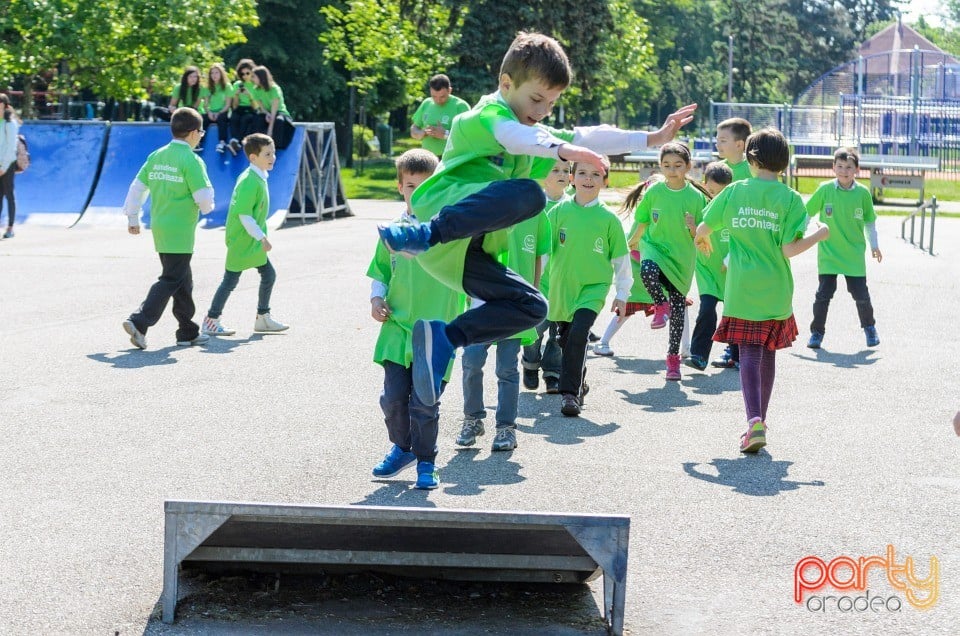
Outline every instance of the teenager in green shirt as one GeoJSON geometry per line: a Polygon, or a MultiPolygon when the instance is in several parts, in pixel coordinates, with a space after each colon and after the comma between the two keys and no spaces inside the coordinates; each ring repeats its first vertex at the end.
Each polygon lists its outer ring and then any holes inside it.
{"type": "Polygon", "coordinates": [[[575,163],[573,167],[573,184],[576,191],[574,197],[566,198],[554,208],[553,245],[550,262],[549,305],[548,318],[558,324],[558,339],[563,353],[560,379],[561,413],[565,416],[578,416],[589,388],[585,381],[585,358],[589,332],[604,304],[612,282],[616,289],[615,310],[623,314],[633,282],[626,240],[619,218],[599,200],[599,195],[606,183],[606,172],[586,163],[575,163]]]}
{"type": "Polygon", "coordinates": [[[443,372],[456,349],[469,344],[496,341],[537,325],[546,316],[546,304],[539,291],[498,264],[493,256],[505,242],[505,229],[538,214],[545,205],[544,194],[532,176],[543,176],[556,159],[584,162],[604,171],[610,166],[605,155],[633,151],[670,140],[679,127],[691,121],[694,104],[671,114],[658,132],[623,131],[609,126],[556,131],[541,124],[570,81],[570,65],[558,42],[544,35],[521,33],[514,41],[501,64],[498,93],[483,97],[471,111],[461,114],[454,121],[439,171],[416,190],[410,204],[421,222],[410,225],[393,224],[379,227],[381,237],[392,251],[416,254],[424,269],[455,290],[484,301],[483,305],[469,310],[449,324],[439,321],[419,321],[414,328],[414,379],[417,392],[426,404],[439,400],[443,372]]]}
{"type": "Polygon", "coordinates": [[[187,346],[207,343],[209,338],[192,319],[195,313],[192,273],[190,263],[194,247],[196,225],[200,214],[207,214],[214,209],[214,193],[203,162],[193,151],[200,142],[204,134],[201,115],[193,108],[180,108],[173,112],[170,125],[173,141],[150,154],[130,186],[123,208],[128,218],[128,232],[134,235],[140,234],[139,213],[148,194],[151,198],[151,227],[155,248],[162,264],[162,272],[138,310],[122,323],[135,347],[146,349],[146,331],[158,322],[164,309],[172,298],[172,311],[178,322],[176,337],[178,345],[187,346]]]}
{"type": "Polygon", "coordinates": [[[228,147],[232,154],[236,155],[241,149],[241,140],[248,135],[258,131],[256,127],[257,110],[254,106],[254,91],[256,87],[252,79],[253,70],[256,65],[251,59],[243,58],[237,64],[235,70],[237,78],[232,85],[232,90],[230,126],[231,136],[228,147]]]}
{"type": "Polygon", "coordinates": [[[255,133],[244,138],[243,149],[251,165],[238,177],[232,196],[226,223],[225,240],[227,248],[225,274],[215,294],[203,323],[203,333],[218,336],[234,335],[235,331],[221,324],[220,319],[223,309],[244,270],[256,268],[260,276],[257,314],[254,325],[254,332],[278,332],[288,329],[287,325],[272,317],[270,310],[270,300],[276,277],[275,270],[267,255],[273,247],[267,236],[266,220],[270,210],[267,180],[276,160],[276,152],[272,140],[266,135],[255,133]]]}
{"type": "Polygon", "coordinates": [[[179,107],[190,107],[202,113],[201,89],[199,69],[194,66],[187,66],[183,72],[180,81],[173,89],[169,103],[167,107],[156,107],[153,111],[154,118],[163,121],[170,121],[172,113],[179,107]]]}
{"type": "Polygon", "coordinates": [[[753,453],[766,445],[766,418],[775,376],[776,350],[790,346],[798,334],[792,308],[793,280],[789,260],[829,236],[828,227],[821,225],[810,235],[804,236],[808,218],[800,195],[779,181],[779,176],[789,163],[789,145],[781,132],[766,128],[751,135],[746,142],[746,153],[756,178],[735,182],[726,187],[707,207],[703,222],[698,226],[695,240],[698,248],[708,257],[713,250],[710,234],[725,229],[729,231],[729,265],[725,284],[723,317],[713,340],[740,345],[740,379],[748,424],[747,431],[741,437],[740,452],[753,453]]]}
{"type": "MultiPolygon", "coordinates": [[[[413,389],[412,350],[412,332],[415,322],[420,319],[435,319],[450,320],[462,310],[463,300],[461,296],[425,272],[417,260],[389,253],[380,241],[366,275],[372,279],[371,298],[371,315],[381,326],[373,360],[384,368],[384,382],[380,402],[392,447],[381,462],[373,470],[373,476],[380,478],[392,477],[416,463],[418,476],[415,487],[422,489],[436,489],[439,485],[439,474],[435,466],[439,420],[439,404],[424,404],[413,389]]],[[[431,152],[421,149],[404,152],[397,160],[398,189],[404,198],[405,206],[402,222],[411,222],[409,202],[413,191],[434,172],[438,160],[431,152]]],[[[443,382],[448,382],[453,365],[451,359],[443,372],[443,382]]]]}
{"type": "Polygon", "coordinates": [[[641,275],[645,286],[655,304],[651,328],[658,329],[670,324],[666,362],[666,380],[680,381],[680,344],[686,319],[686,297],[693,279],[696,262],[696,251],[693,244],[693,234],[707,201],[704,193],[685,177],[691,166],[691,157],[688,147],[679,143],[669,143],[662,146],[660,153],[660,169],[664,179],[655,183],[645,190],[643,183],[629,194],[623,205],[623,210],[631,210],[640,197],[635,213],[635,229],[630,244],[634,245],[635,238],[639,237],[639,250],[643,256],[641,264],[641,275]]]}
{"type": "Polygon", "coordinates": [[[428,82],[430,97],[423,100],[414,113],[410,130],[412,139],[421,140],[423,147],[440,157],[443,153],[453,120],[459,114],[467,111],[471,108],[468,103],[459,97],[452,95],[452,88],[449,78],[443,74],[436,74],[428,82]]]}
{"type": "Polygon", "coordinates": [[[217,153],[224,153],[227,147],[230,132],[229,127],[229,115],[233,94],[233,88],[228,82],[224,66],[219,63],[215,63],[208,69],[206,86],[201,89],[202,111],[205,129],[209,130],[211,126],[216,125],[218,136],[218,143],[216,149],[217,153]]]}
{"type": "Polygon", "coordinates": [[[840,148],[834,154],[834,169],[836,179],[822,183],[808,201],[806,207],[811,218],[817,216],[830,230],[830,238],[818,244],[818,263],[819,285],[815,298],[810,338],[807,347],[819,349],[825,333],[825,325],[830,302],[837,288],[837,276],[843,274],[849,292],[855,301],[861,327],[864,331],[867,347],[879,346],[879,338],[875,325],[874,312],[866,282],[865,235],[869,236],[871,254],[879,264],[882,260],[875,224],[876,219],[870,191],[856,181],[859,165],[859,155],[855,148],[840,148]]]}
{"type": "Polygon", "coordinates": [[[292,140],[294,128],[290,115],[286,107],[282,89],[274,80],[272,75],[267,67],[260,65],[253,69],[252,79],[256,87],[254,91],[254,107],[258,109],[258,129],[274,139],[277,149],[281,150],[286,148],[292,140]]]}
{"type": "Polygon", "coordinates": [[[745,142],[752,132],[751,124],[747,120],[740,118],[729,118],[717,124],[716,141],[717,151],[720,158],[732,171],[734,181],[752,178],[749,163],[745,156],[745,142]]]}

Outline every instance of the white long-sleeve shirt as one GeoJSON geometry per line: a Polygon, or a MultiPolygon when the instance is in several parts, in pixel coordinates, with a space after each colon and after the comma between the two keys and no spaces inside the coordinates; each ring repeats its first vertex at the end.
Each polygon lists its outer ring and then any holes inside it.
{"type": "Polygon", "coordinates": [[[15,117],[11,116],[10,121],[4,121],[0,117],[0,122],[2,122],[2,134],[0,134],[0,169],[6,170],[10,168],[11,164],[15,162],[17,157],[17,138],[19,131],[19,125],[15,117]]]}

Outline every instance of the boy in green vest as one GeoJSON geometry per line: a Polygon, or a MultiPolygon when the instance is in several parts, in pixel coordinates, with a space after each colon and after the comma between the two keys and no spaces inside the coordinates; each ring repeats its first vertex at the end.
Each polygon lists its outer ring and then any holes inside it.
{"type": "Polygon", "coordinates": [[[815,349],[821,348],[829,305],[837,287],[837,275],[844,275],[848,291],[855,301],[861,327],[864,331],[867,347],[877,347],[880,341],[875,324],[874,312],[866,281],[866,236],[869,237],[871,254],[879,264],[882,260],[875,223],[876,217],[869,189],[855,181],[859,168],[859,154],[855,148],[839,148],[834,154],[834,171],[837,178],[822,183],[808,201],[805,207],[811,219],[816,217],[830,229],[830,237],[818,245],[818,262],[819,284],[815,297],[811,334],[807,347],[815,349]]]}
{"type": "Polygon", "coordinates": [[[225,237],[227,252],[224,276],[203,322],[203,334],[222,336],[234,335],[235,331],[220,324],[220,317],[227,300],[239,281],[242,271],[255,267],[260,275],[257,315],[254,327],[255,332],[278,332],[288,329],[287,325],[273,318],[270,313],[270,300],[276,277],[275,271],[267,256],[272,246],[266,235],[267,231],[266,220],[269,213],[269,193],[267,185],[268,173],[273,168],[276,158],[276,150],[272,139],[263,133],[255,133],[243,138],[243,149],[250,163],[249,167],[239,176],[234,189],[227,217],[225,237]]]}
{"type": "MultiPolygon", "coordinates": [[[[384,368],[384,382],[380,402],[392,446],[384,458],[372,471],[376,478],[388,478],[417,463],[417,489],[436,489],[439,485],[439,473],[435,467],[439,419],[439,404],[424,404],[413,390],[412,349],[412,332],[414,323],[420,319],[451,320],[461,311],[463,298],[425,272],[417,260],[390,254],[382,243],[378,242],[374,257],[366,274],[371,278],[371,315],[381,326],[373,359],[384,368]]],[[[436,156],[423,148],[404,152],[397,160],[398,188],[407,205],[399,221],[405,223],[416,222],[410,215],[409,201],[414,190],[434,172],[438,162],[436,156]]],[[[448,381],[452,366],[452,358],[443,371],[443,382],[448,381]]]]}
{"type": "Polygon", "coordinates": [[[661,129],[653,133],[621,130],[608,125],[560,131],[541,124],[571,80],[571,69],[566,55],[557,41],[545,35],[521,32],[511,45],[501,65],[498,92],[483,97],[474,108],[454,119],[440,170],[417,189],[410,201],[419,223],[382,225],[378,232],[390,250],[414,255],[426,271],[451,288],[485,302],[450,322],[419,320],[413,327],[413,381],[418,396],[426,405],[438,402],[444,374],[457,348],[505,339],[541,323],[547,314],[547,303],[537,289],[493,258],[506,244],[506,229],[538,214],[545,207],[545,197],[535,178],[543,177],[557,159],[589,164],[604,172],[610,167],[606,155],[637,151],[670,140],[681,126],[691,121],[696,105],[689,105],[670,115],[661,129]]]}
{"type": "Polygon", "coordinates": [[[138,310],[122,323],[135,347],[146,349],[146,331],[158,322],[168,302],[173,299],[172,311],[179,324],[176,334],[177,344],[183,346],[205,344],[209,339],[192,319],[196,311],[192,295],[193,283],[190,263],[194,247],[196,225],[200,214],[207,214],[214,209],[214,193],[203,162],[193,151],[204,136],[201,115],[193,108],[185,107],[176,110],[171,117],[170,124],[173,141],[151,153],[130,185],[123,209],[128,218],[128,233],[140,235],[139,213],[148,195],[152,197],[151,228],[155,247],[162,265],[162,272],[138,310]]]}

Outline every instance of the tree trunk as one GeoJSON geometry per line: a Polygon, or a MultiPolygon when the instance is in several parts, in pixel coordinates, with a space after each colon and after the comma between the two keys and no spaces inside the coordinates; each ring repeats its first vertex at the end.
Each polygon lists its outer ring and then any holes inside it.
{"type": "Polygon", "coordinates": [[[356,113],[356,88],[350,85],[349,90],[349,99],[347,123],[346,140],[345,167],[349,168],[353,168],[353,151],[354,147],[353,132],[356,113]]]}

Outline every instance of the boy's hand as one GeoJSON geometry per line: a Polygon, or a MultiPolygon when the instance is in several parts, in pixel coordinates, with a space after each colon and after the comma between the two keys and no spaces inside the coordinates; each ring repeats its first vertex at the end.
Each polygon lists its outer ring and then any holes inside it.
{"type": "Polygon", "coordinates": [[[882,262],[882,254],[879,248],[876,248],[871,250],[872,257],[876,259],[878,263],[882,262]]]}
{"type": "Polygon", "coordinates": [[[132,235],[139,235],[140,233],[140,225],[135,225],[137,226],[129,226],[128,229],[128,233],[132,235]]]}
{"type": "Polygon", "coordinates": [[[820,226],[814,233],[815,240],[819,242],[829,239],[830,231],[828,226],[824,224],[820,224],[820,226]]]}
{"type": "Polygon", "coordinates": [[[649,134],[647,140],[648,146],[658,146],[663,144],[672,140],[678,130],[693,120],[693,113],[697,108],[697,104],[690,104],[681,108],[668,116],[662,127],[658,131],[649,134]]]}
{"type": "Polygon", "coordinates": [[[267,237],[265,237],[261,240],[261,244],[265,252],[267,252],[271,251],[272,247],[272,246],[267,237]]]}
{"type": "Polygon", "coordinates": [[[608,157],[595,152],[587,148],[566,143],[558,146],[558,159],[574,163],[586,163],[592,166],[604,174],[608,174],[610,165],[608,157]]]}
{"type": "Polygon", "coordinates": [[[626,313],[626,300],[614,299],[612,306],[612,311],[622,320],[626,313]]]}
{"type": "Polygon", "coordinates": [[[712,253],[712,244],[708,235],[704,236],[695,236],[694,241],[695,245],[704,255],[709,257],[712,253]]]}
{"type": "Polygon", "coordinates": [[[371,299],[371,314],[374,319],[375,320],[382,323],[387,321],[391,313],[390,309],[382,297],[377,296],[371,299]]]}

